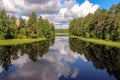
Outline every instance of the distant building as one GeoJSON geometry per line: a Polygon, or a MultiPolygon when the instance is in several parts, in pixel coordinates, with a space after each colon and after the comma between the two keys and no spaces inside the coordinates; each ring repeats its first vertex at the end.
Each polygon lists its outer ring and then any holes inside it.
{"type": "Polygon", "coordinates": [[[16,19],[16,24],[19,28],[20,26],[20,20],[18,19],[16,19]]]}

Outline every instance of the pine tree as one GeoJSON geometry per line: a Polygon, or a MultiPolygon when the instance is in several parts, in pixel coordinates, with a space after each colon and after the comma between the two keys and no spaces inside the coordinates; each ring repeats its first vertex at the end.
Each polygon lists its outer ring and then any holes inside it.
{"type": "Polygon", "coordinates": [[[32,12],[31,17],[30,15],[26,28],[27,26],[27,36],[31,37],[32,38],[36,38],[37,36],[37,17],[35,12],[32,12]]]}

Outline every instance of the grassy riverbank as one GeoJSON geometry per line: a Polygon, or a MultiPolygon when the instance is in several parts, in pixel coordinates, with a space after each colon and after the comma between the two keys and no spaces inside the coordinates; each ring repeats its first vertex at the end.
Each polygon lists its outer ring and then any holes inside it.
{"type": "Polygon", "coordinates": [[[0,40],[0,44],[1,46],[14,45],[26,43],[36,42],[39,41],[47,39],[45,38],[39,38],[33,39],[28,38],[24,39],[14,39],[4,40],[0,40]]]}
{"type": "Polygon", "coordinates": [[[93,43],[103,45],[109,46],[118,47],[120,48],[120,43],[118,42],[107,41],[103,40],[95,39],[86,38],[75,36],[74,37],[73,35],[69,37],[73,38],[77,38],[81,40],[93,43]]]}
{"type": "Polygon", "coordinates": [[[55,33],[68,33],[68,29],[55,29],[55,33]]]}

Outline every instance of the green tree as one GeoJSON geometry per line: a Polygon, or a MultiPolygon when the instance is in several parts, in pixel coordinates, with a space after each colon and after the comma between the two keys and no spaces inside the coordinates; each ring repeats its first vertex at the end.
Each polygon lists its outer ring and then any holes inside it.
{"type": "Polygon", "coordinates": [[[37,17],[35,12],[32,12],[31,17],[30,15],[26,28],[27,26],[27,36],[32,38],[36,38],[37,36],[37,17]]]}
{"type": "Polygon", "coordinates": [[[44,26],[42,17],[40,16],[37,23],[37,32],[39,37],[43,37],[45,35],[43,35],[42,31],[44,27],[42,26],[44,26]]]}
{"type": "Polygon", "coordinates": [[[20,22],[20,28],[24,28],[25,27],[25,23],[26,23],[25,19],[21,18],[19,18],[20,22]]]}
{"type": "Polygon", "coordinates": [[[39,17],[37,25],[37,31],[39,36],[43,36],[47,38],[50,38],[55,36],[55,29],[53,24],[51,23],[46,19],[42,19],[42,17],[39,17]]]}
{"type": "Polygon", "coordinates": [[[0,11],[0,28],[1,38],[4,39],[10,39],[14,38],[14,35],[12,34],[13,30],[13,28],[12,28],[10,20],[9,21],[10,18],[6,13],[4,9],[0,11]]]}

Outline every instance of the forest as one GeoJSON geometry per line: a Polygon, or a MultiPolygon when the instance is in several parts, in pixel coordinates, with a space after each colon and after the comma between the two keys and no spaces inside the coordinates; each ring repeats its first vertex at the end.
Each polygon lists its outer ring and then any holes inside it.
{"type": "Polygon", "coordinates": [[[116,5],[112,5],[110,9],[108,10],[104,9],[100,9],[95,12],[94,14],[90,14],[90,13],[84,18],[76,18],[71,21],[69,27],[69,31],[70,35],[78,36],[86,38],[99,39],[105,40],[108,41],[113,41],[120,42],[120,3],[116,5]]]}
{"type": "Polygon", "coordinates": [[[55,29],[53,24],[48,21],[47,19],[44,19],[40,16],[38,19],[36,13],[34,12],[33,11],[29,17],[28,21],[27,21],[22,18],[17,19],[15,16],[11,16],[7,15],[6,11],[4,9],[0,11],[0,39],[16,39],[31,38],[39,38],[43,37],[48,38],[54,37],[55,33],[55,29]],[[16,20],[20,21],[19,22],[19,25],[16,25],[16,20]]]}

